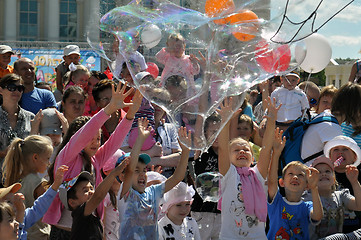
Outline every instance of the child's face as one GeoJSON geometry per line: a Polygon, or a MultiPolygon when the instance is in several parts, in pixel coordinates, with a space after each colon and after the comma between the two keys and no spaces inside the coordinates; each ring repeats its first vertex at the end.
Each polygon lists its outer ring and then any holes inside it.
{"type": "Polygon", "coordinates": [[[84,151],[87,155],[91,157],[95,155],[99,148],[101,144],[101,131],[99,130],[95,136],[93,138],[87,145],[84,149],[84,151]]]}
{"type": "Polygon", "coordinates": [[[289,166],[289,167],[286,171],[284,176],[285,177],[280,179],[280,186],[285,188],[286,192],[301,193],[307,188],[306,174],[301,167],[297,166],[289,166]]]}
{"type": "Polygon", "coordinates": [[[92,93],[92,91],[94,87],[96,84],[97,83],[99,82],[99,79],[93,76],[91,76],[88,80],[87,91],[88,89],[87,93],[91,95],[92,93]]]}
{"type": "Polygon", "coordinates": [[[332,98],[333,100],[332,96],[328,96],[326,95],[324,96],[323,96],[320,100],[318,104],[318,113],[320,113],[327,109],[331,109],[332,98]]]}
{"type": "Polygon", "coordinates": [[[36,171],[40,173],[43,173],[48,170],[47,169],[50,164],[49,160],[53,152],[53,148],[52,146],[48,146],[48,148],[43,153],[39,154],[35,154],[35,160],[34,164],[36,167],[36,171]]]}
{"type": "Polygon", "coordinates": [[[11,61],[11,54],[9,51],[8,53],[0,54],[0,67],[4,68],[4,70],[11,61]]]}
{"type": "Polygon", "coordinates": [[[91,198],[94,193],[94,188],[92,184],[88,181],[80,181],[75,187],[76,194],[77,199],[69,199],[68,204],[74,209],[86,202],[91,198]]]}
{"type": "Polygon", "coordinates": [[[336,146],[330,150],[330,158],[333,163],[341,156],[344,158],[344,161],[342,161],[340,166],[335,167],[335,171],[341,173],[345,172],[346,170],[346,166],[349,165],[353,164],[356,160],[357,156],[351,149],[345,146],[336,146]]]}
{"type": "Polygon", "coordinates": [[[72,64],[70,63],[78,64],[80,59],[80,55],[76,54],[71,54],[67,56],[63,56],[63,58],[66,64],[68,65],[72,64]]]}
{"type": "Polygon", "coordinates": [[[234,132],[237,134],[235,137],[240,137],[248,141],[249,141],[250,138],[252,134],[252,129],[249,123],[245,122],[240,122],[237,127],[237,131],[234,132]]]}
{"type": "Polygon", "coordinates": [[[230,159],[232,164],[237,167],[250,167],[253,159],[252,151],[248,142],[242,140],[238,140],[240,141],[233,142],[230,147],[230,159]]]}
{"type": "Polygon", "coordinates": [[[73,80],[74,84],[79,86],[84,89],[87,87],[89,79],[89,75],[87,73],[83,73],[72,77],[72,82],[73,80]]]}
{"type": "Polygon", "coordinates": [[[76,92],[74,92],[69,95],[69,97],[63,103],[64,112],[66,116],[74,119],[75,118],[82,115],[84,111],[85,105],[85,100],[84,96],[80,93],[76,92]]]}
{"type": "Polygon", "coordinates": [[[185,217],[190,213],[191,207],[191,201],[184,201],[173,205],[168,209],[167,216],[171,221],[177,225],[181,225],[185,217]]]}
{"type": "Polygon", "coordinates": [[[185,43],[183,41],[177,40],[170,40],[167,45],[171,51],[171,55],[172,55],[178,58],[182,57],[184,53],[185,47],[185,43]]]}
{"type": "Polygon", "coordinates": [[[333,185],[335,184],[335,177],[334,172],[330,167],[330,166],[324,163],[319,163],[321,164],[317,164],[315,167],[319,172],[319,176],[320,176],[319,180],[318,187],[320,190],[331,190],[333,185]]]}
{"type": "Polygon", "coordinates": [[[0,239],[13,240],[18,239],[18,237],[19,223],[15,220],[16,219],[8,214],[3,214],[5,215],[1,223],[0,224],[0,239]]]}
{"type": "Polygon", "coordinates": [[[132,184],[133,189],[139,192],[139,193],[143,193],[145,190],[147,182],[147,178],[146,173],[147,171],[146,164],[139,162],[138,162],[133,175],[132,184]]]}
{"type": "Polygon", "coordinates": [[[285,76],[281,77],[283,84],[286,89],[291,90],[295,89],[295,88],[297,85],[299,81],[299,80],[300,79],[295,76],[285,76]]]}

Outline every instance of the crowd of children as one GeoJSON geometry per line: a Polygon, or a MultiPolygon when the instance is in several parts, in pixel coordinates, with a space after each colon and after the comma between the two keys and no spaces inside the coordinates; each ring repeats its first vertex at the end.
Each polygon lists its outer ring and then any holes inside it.
{"type": "MultiPolygon", "coordinates": [[[[175,143],[175,130],[170,137],[169,130],[159,130],[160,126],[171,127],[155,113],[159,106],[154,105],[133,88],[138,83],[158,83],[158,87],[168,94],[170,104],[174,106],[196,94],[195,77],[202,69],[203,63],[193,55],[185,55],[186,40],[179,34],[171,34],[167,40],[167,46],[156,54],[157,61],[165,66],[161,76],[157,78],[145,71],[147,66],[143,56],[137,50],[140,44],[137,32],[133,34],[135,52],[127,63],[118,53],[113,69],[121,85],[97,72],[91,72],[79,63],[81,50],[75,45],[65,46],[63,60],[56,69],[57,94],[59,98],[58,111],[54,108],[42,109],[35,115],[24,110],[18,104],[25,87],[9,65],[12,49],[8,46],[0,44],[0,93],[6,101],[1,107],[1,137],[7,140],[0,145],[3,162],[1,167],[0,210],[0,239],[49,239],[54,240],[77,239],[176,239],[352,239],[360,236],[361,189],[360,176],[361,149],[352,137],[342,136],[341,123],[351,124],[358,134],[361,108],[342,105],[351,103],[343,97],[348,93],[354,103],[361,101],[361,88],[350,82],[339,90],[331,86],[325,87],[321,92],[305,82],[299,89],[300,76],[294,71],[274,80],[260,84],[262,101],[257,103],[259,115],[256,122],[247,100],[235,114],[233,106],[238,96],[224,98],[215,112],[205,119],[204,136],[208,139],[220,132],[207,152],[193,154],[190,149],[199,129],[193,129],[183,113],[183,124],[178,131],[179,143],[175,143]],[[306,130],[300,158],[320,150],[320,156],[308,162],[291,161],[281,169],[280,160],[287,141],[283,134],[288,127],[299,121],[300,117],[310,118],[333,117],[340,123],[323,122],[306,130]],[[219,172],[221,176],[219,187],[219,200],[213,203],[202,199],[194,184],[195,177],[205,172],[219,172]],[[160,162],[163,152],[172,156],[163,174],[160,167],[150,167],[155,162],[160,162]],[[13,129],[21,120],[28,134],[13,133],[6,136],[5,128],[13,129]],[[158,151],[157,160],[148,154],[158,151]],[[20,119],[21,114],[28,114],[26,119],[20,119]],[[162,145],[170,148],[162,150],[162,145]]],[[[186,104],[198,105],[198,99],[186,104]]]]}

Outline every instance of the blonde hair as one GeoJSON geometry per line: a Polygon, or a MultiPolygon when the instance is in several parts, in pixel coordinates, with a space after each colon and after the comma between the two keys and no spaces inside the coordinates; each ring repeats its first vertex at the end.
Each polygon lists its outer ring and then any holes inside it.
{"type": "Polygon", "coordinates": [[[306,165],[298,161],[293,161],[289,163],[283,168],[282,173],[282,178],[284,178],[287,170],[292,166],[300,168],[302,172],[306,173],[306,171],[308,168],[306,165]]]}
{"type": "Polygon", "coordinates": [[[171,40],[178,41],[182,41],[183,43],[184,44],[185,44],[185,40],[183,36],[179,33],[172,33],[174,34],[170,34],[166,42],[168,44],[171,40]]]}
{"type": "Polygon", "coordinates": [[[237,138],[234,138],[229,141],[229,146],[230,146],[235,143],[238,142],[243,142],[247,143],[251,151],[252,157],[254,157],[254,153],[251,145],[249,141],[244,139],[240,137],[235,137],[237,138]]]}
{"type": "Polygon", "coordinates": [[[28,162],[30,158],[33,154],[41,154],[47,151],[52,145],[50,138],[38,135],[30,135],[23,140],[19,138],[15,138],[10,145],[3,164],[2,168],[3,174],[3,178],[4,186],[7,187],[19,181],[20,178],[23,172],[24,167],[29,166],[28,162]]]}
{"type": "Polygon", "coordinates": [[[316,113],[319,109],[319,104],[322,97],[329,96],[333,98],[336,94],[338,90],[334,85],[330,85],[323,87],[321,91],[320,96],[318,100],[318,103],[316,107],[316,113]]]}
{"type": "Polygon", "coordinates": [[[84,66],[79,64],[80,65],[76,65],[74,64],[75,69],[71,71],[67,72],[67,73],[64,77],[66,76],[67,80],[65,84],[66,87],[70,82],[72,82],[73,77],[76,77],[82,74],[87,74],[90,78],[91,74],[88,69],[84,66]]]}

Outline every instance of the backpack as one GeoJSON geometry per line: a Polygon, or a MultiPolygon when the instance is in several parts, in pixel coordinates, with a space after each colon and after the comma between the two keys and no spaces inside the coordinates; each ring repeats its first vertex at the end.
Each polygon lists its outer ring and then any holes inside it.
{"type": "Polygon", "coordinates": [[[290,162],[295,161],[299,161],[305,163],[323,154],[323,150],[312,155],[304,159],[301,158],[301,150],[302,140],[305,133],[309,126],[320,123],[325,121],[334,123],[339,124],[336,118],[332,116],[324,116],[311,119],[302,119],[300,118],[294,121],[287,130],[283,134],[286,138],[286,143],[284,148],[281,154],[279,164],[279,176],[282,176],[282,169],[290,162]]]}

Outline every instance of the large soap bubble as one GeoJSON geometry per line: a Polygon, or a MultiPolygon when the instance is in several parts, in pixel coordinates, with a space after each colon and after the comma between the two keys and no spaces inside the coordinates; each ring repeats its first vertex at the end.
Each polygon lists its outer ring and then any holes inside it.
{"type": "Polygon", "coordinates": [[[196,190],[200,196],[203,200],[204,201],[216,202],[220,199],[219,184],[220,184],[221,174],[216,172],[206,172],[197,176],[195,183],[196,190]]]}
{"type": "MultiPolygon", "coordinates": [[[[121,81],[126,81],[138,88],[147,99],[163,108],[168,115],[170,121],[178,126],[185,126],[193,131],[191,149],[205,150],[210,147],[222,127],[216,110],[226,97],[233,96],[233,110],[238,109],[242,104],[247,90],[254,85],[277,74],[279,75],[293,70],[297,65],[295,56],[306,56],[305,45],[301,42],[293,43],[312,33],[310,30],[296,31],[299,26],[286,21],[285,14],[299,8],[293,2],[279,5],[272,10],[274,17],[266,21],[263,16],[269,15],[271,7],[260,0],[243,1],[221,0],[195,1],[188,3],[199,9],[198,11],[182,7],[165,0],[154,1],[135,0],[126,5],[115,8],[101,16],[99,22],[90,24],[87,37],[89,43],[107,62],[115,78],[121,81]],[[135,78],[136,74],[147,69],[146,61],[156,63],[162,71],[160,77],[155,78],[150,75],[136,75],[144,78],[135,78]],[[210,118],[217,132],[207,133],[210,118]],[[99,36],[99,30],[94,27],[98,25],[103,35],[99,36]]],[[[312,0],[294,0],[300,4],[309,4],[312,0]]],[[[308,24],[307,17],[304,23],[308,24]]]]}

